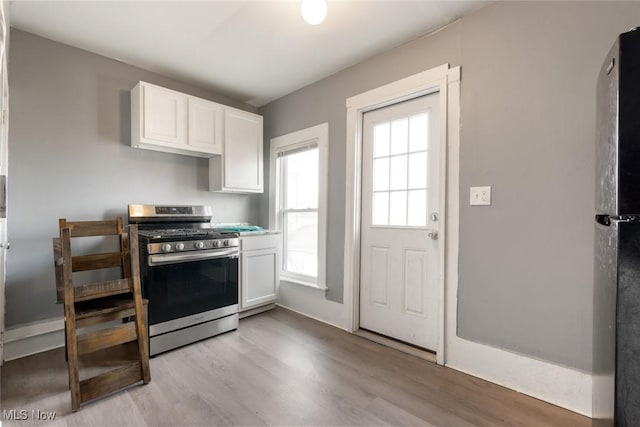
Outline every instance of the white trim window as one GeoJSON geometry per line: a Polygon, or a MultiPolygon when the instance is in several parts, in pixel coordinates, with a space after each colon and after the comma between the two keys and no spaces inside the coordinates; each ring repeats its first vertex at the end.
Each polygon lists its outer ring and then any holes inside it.
{"type": "Polygon", "coordinates": [[[271,139],[270,172],[270,227],[282,231],[281,280],[326,290],[326,228],[328,123],[323,124],[271,139]]]}

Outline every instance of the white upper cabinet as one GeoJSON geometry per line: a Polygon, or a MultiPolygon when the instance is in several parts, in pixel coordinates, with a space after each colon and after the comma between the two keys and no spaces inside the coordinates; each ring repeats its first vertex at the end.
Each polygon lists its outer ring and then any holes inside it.
{"type": "Polygon", "coordinates": [[[223,156],[210,158],[210,191],[216,191],[250,193],[263,193],[263,120],[262,116],[225,106],[224,115],[224,139],[223,156]]]}
{"type": "Polygon", "coordinates": [[[225,150],[224,159],[226,163],[224,168],[225,186],[231,189],[235,189],[263,192],[263,117],[244,111],[228,108],[225,112],[225,150]]]}
{"type": "Polygon", "coordinates": [[[187,144],[197,149],[203,149],[215,154],[222,154],[223,120],[223,106],[218,104],[193,97],[189,97],[188,102],[188,135],[187,144]]]}
{"type": "Polygon", "coordinates": [[[143,87],[143,109],[144,113],[143,128],[143,138],[147,140],[155,141],[172,145],[181,145],[185,143],[185,125],[186,103],[187,99],[186,95],[180,93],[156,86],[147,85],[143,87]]]}
{"type": "Polygon", "coordinates": [[[263,193],[263,120],[262,116],[202,99],[141,81],[131,90],[131,106],[132,120],[131,147],[209,158],[210,191],[242,193],[263,193]]]}
{"type": "Polygon", "coordinates": [[[144,82],[139,82],[131,92],[132,133],[131,142],[132,147],[202,157],[210,157],[222,154],[222,125],[223,106],[219,104],[182,93],[144,82]]]}

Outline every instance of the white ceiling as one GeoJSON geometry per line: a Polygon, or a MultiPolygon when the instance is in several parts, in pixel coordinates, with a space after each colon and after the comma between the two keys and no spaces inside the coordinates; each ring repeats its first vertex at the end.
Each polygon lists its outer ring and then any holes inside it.
{"type": "Polygon", "coordinates": [[[302,20],[298,1],[43,1],[15,0],[10,3],[11,26],[156,72],[218,91],[255,106],[260,106],[372,56],[434,30],[485,5],[486,1],[329,1],[327,17],[324,23],[313,27],[302,20]]]}

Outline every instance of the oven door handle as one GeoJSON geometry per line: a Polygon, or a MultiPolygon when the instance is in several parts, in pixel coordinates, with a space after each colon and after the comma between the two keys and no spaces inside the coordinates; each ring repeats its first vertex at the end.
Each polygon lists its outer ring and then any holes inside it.
{"type": "Polygon", "coordinates": [[[212,259],[229,258],[237,258],[239,255],[239,251],[236,247],[231,249],[225,249],[219,250],[219,249],[207,251],[199,251],[191,253],[171,254],[160,254],[150,255],[148,258],[148,266],[154,266],[193,261],[212,259]]]}

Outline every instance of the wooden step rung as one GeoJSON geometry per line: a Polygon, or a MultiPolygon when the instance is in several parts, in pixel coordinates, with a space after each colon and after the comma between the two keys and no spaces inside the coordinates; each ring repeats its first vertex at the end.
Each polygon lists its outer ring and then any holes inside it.
{"type": "Polygon", "coordinates": [[[106,310],[98,314],[76,319],[76,329],[84,328],[90,326],[107,322],[115,321],[132,316],[136,316],[135,307],[133,303],[128,307],[123,307],[111,310],[106,310]]]}
{"type": "MultiPolygon", "coordinates": [[[[124,299],[114,299],[92,300],[75,303],[76,324],[76,328],[82,328],[94,324],[112,321],[135,315],[135,303],[133,298],[128,298],[124,299]]],[[[148,303],[148,299],[142,299],[145,310],[148,303]]]]}
{"type": "Polygon", "coordinates": [[[108,253],[76,256],[72,256],[72,271],[75,272],[115,267],[120,267],[122,264],[122,257],[120,252],[114,252],[108,253]]]}
{"type": "Polygon", "coordinates": [[[71,237],[81,237],[102,236],[117,235],[122,233],[122,223],[117,220],[106,220],[102,221],[80,221],[66,222],[65,224],[70,230],[71,237]]]}
{"type": "Polygon", "coordinates": [[[115,280],[89,284],[74,287],[74,297],[76,302],[99,298],[131,292],[133,292],[132,281],[128,279],[118,279],[120,280],[115,280]]]}
{"type": "Polygon", "coordinates": [[[124,366],[84,380],[80,382],[80,400],[82,403],[110,393],[136,383],[142,381],[141,362],[135,361],[124,366]]]}
{"type": "Polygon", "coordinates": [[[133,341],[137,339],[137,334],[135,324],[134,322],[129,322],[118,326],[93,332],[86,333],[77,336],[77,346],[79,355],[86,354],[110,347],[133,341]]]}

